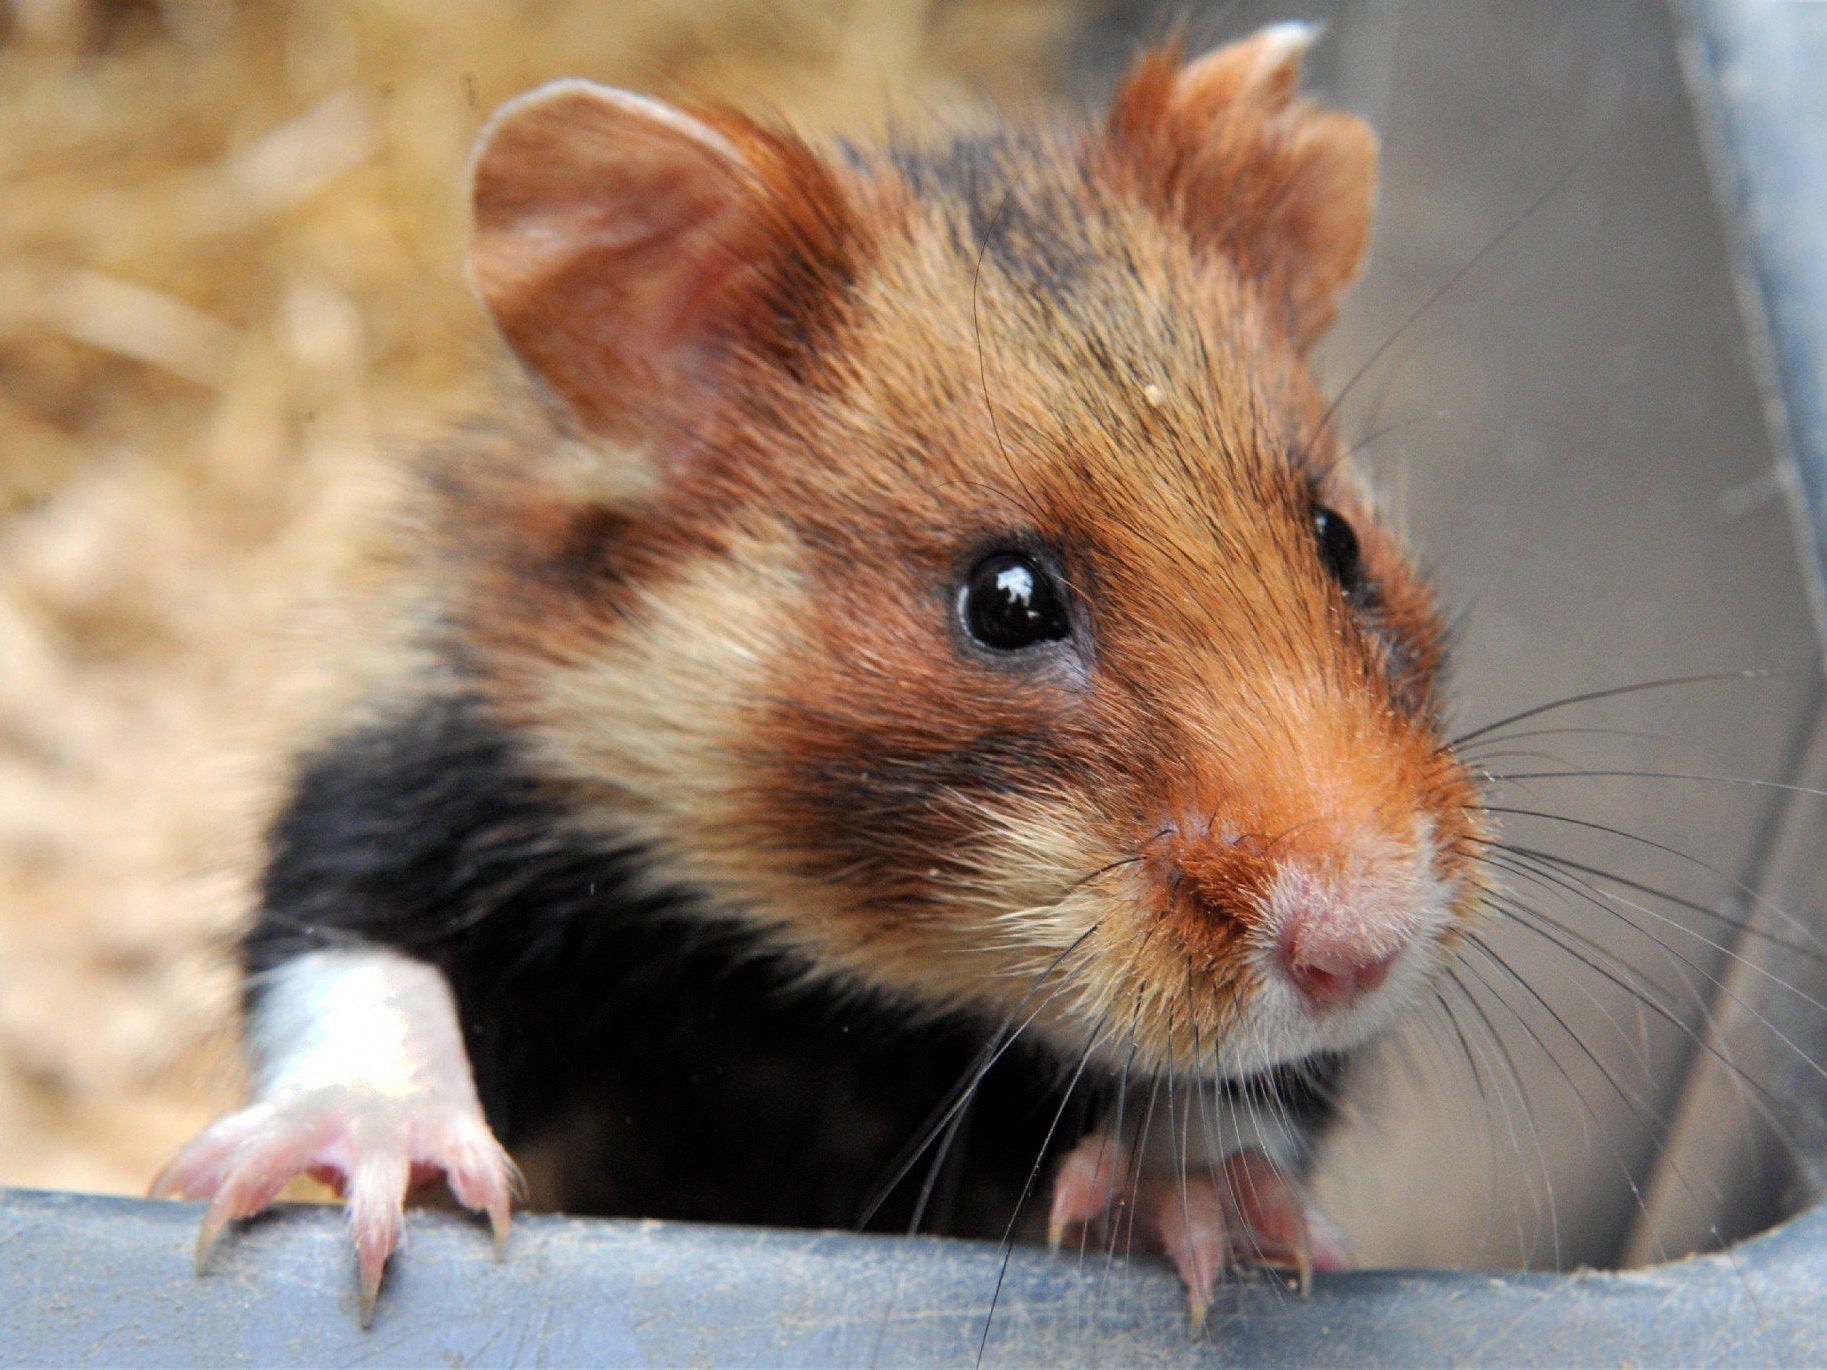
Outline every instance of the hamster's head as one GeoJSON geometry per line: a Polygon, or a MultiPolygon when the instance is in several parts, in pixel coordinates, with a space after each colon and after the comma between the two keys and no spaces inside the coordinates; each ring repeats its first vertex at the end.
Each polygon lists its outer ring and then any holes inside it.
{"type": "Polygon", "coordinates": [[[579,82],[542,88],[497,115],[477,155],[474,271],[481,295],[555,416],[537,442],[524,429],[446,481],[451,555],[467,569],[450,611],[494,700],[591,821],[650,852],[656,876],[700,892],[706,916],[741,922],[820,973],[916,1007],[1017,1017],[1062,1051],[1155,1070],[1243,1073],[1351,1046],[1391,1019],[1439,967],[1479,896],[1481,827],[1473,781],[1440,732],[1441,624],[1412,565],[1351,473],[1303,359],[1358,269],[1368,234],[1376,149],[1362,122],[1297,98],[1302,30],[1283,26],[1191,62],[1146,58],[1091,127],[979,130],[830,154],[726,112],[695,113],[579,82]]]}

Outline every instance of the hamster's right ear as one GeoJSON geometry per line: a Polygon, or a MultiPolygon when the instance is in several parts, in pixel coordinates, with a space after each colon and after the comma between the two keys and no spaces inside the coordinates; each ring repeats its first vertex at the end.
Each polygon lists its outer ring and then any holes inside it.
{"type": "Polygon", "coordinates": [[[811,335],[810,320],[852,263],[857,237],[842,188],[827,167],[798,139],[731,116],[698,117],[657,100],[583,81],[559,81],[537,89],[499,109],[481,136],[472,170],[474,227],[470,265],[478,292],[516,355],[595,433],[636,437],[656,397],[691,383],[707,354],[718,345],[784,349],[811,335]]]}
{"type": "Polygon", "coordinates": [[[1354,115],[1315,106],[1298,95],[1299,61],[1319,30],[1300,23],[1283,23],[1218,49],[1183,66],[1172,48],[1147,54],[1137,63],[1113,102],[1104,143],[1114,168],[1204,247],[1227,256],[1285,301],[1291,334],[1301,347],[1309,346],[1328,326],[1342,292],[1359,273],[1369,238],[1376,177],[1377,143],[1368,125],[1354,115]]]}

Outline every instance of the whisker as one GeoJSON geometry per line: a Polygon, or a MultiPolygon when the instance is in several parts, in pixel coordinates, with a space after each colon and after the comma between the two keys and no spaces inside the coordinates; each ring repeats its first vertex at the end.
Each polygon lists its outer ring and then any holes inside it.
{"type": "Polygon", "coordinates": [[[1485,779],[1494,782],[1514,782],[1547,779],[1582,778],[1629,778],[1705,782],[1775,791],[1815,798],[1827,798],[1827,791],[1789,783],[1745,777],[1701,773],[1619,769],[1568,769],[1559,771],[1518,772],[1502,774],[1486,774],[1485,779]]]}
{"type": "MultiPolygon", "coordinates": [[[[1494,969],[1501,971],[1508,981],[1522,987],[1543,1009],[1559,1029],[1580,1050],[1631,1114],[1647,1125],[1654,1124],[1654,1116],[1638,1093],[1626,1089],[1562,1016],[1542,996],[1481,938],[1468,936],[1467,940],[1494,969]]],[[[1469,962],[1465,966],[1510,1014],[1557,1071],[1580,1106],[1587,1151],[1592,1151],[1594,1127],[1602,1137],[1608,1132],[1588,1097],[1550,1045],[1530,1021],[1469,962]]],[[[1640,1212],[1648,1213],[1647,1200],[1616,1143],[1607,1141],[1607,1149],[1625,1181],[1640,1212]]]]}
{"type": "MultiPolygon", "coordinates": [[[[1569,871],[1603,880],[1713,919],[1743,935],[1752,936],[1827,967],[1827,955],[1816,949],[1790,942],[1711,908],[1704,904],[1612,872],[1538,849],[1507,844],[1498,844],[1513,855],[1533,858],[1569,871]]],[[[1680,922],[1647,908],[1642,908],[1643,912],[1699,940],[1733,960],[1751,965],[1747,958],[1729,946],[1711,939],[1680,922]]],[[[1793,988],[1779,980],[1784,988],[1793,988]]]]}
{"type": "MultiPolygon", "coordinates": [[[[1718,978],[1699,966],[1658,936],[1634,923],[1618,909],[1606,905],[1604,892],[1567,885],[1550,873],[1510,867],[1521,874],[1537,876],[1613,915],[1703,978],[1745,1012],[1753,1017],[1818,1074],[1827,1080],[1827,1068],[1780,1030],[1752,1005],[1718,978]]],[[[1812,1006],[1827,1012],[1826,1005],[1749,962],[1744,962],[1749,968],[1756,969],[1812,1006]]],[[[1690,982],[1683,985],[1695,999],[1708,1026],[1717,1033],[1717,1025],[1703,995],[1690,982]]],[[[1629,906],[1654,916],[1661,916],[1630,901],[1623,901],[1629,906]]],[[[1563,925],[1556,924],[1571,936],[1579,936],[1563,925]]],[[[1709,941],[1708,945],[1722,951],[1727,950],[1709,941]]],[[[1538,916],[1548,916],[1538,911],[1538,916]]]]}
{"type": "MultiPolygon", "coordinates": [[[[1175,1177],[1185,1230],[1190,1234],[1192,1228],[1185,1159],[1185,1121],[1176,1114],[1175,1081],[1180,1072],[1177,1058],[1170,1056],[1166,1076],[1166,1091],[1170,1161],[1175,1177]]],[[[1176,1023],[1174,1017],[1170,1015],[1167,1040],[1174,1042],[1176,1023]]]]}
{"type": "MultiPolygon", "coordinates": [[[[1673,996],[1676,992],[1628,960],[1614,953],[1598,941],[1554,918],[1542,909],[1510,898],[1512,920],[1519,920],[1526,914],[1557,930],[1592,955],[1608,957],[1612,965],[1624,967],[1634,982],[1626,990],[1634,1003],[1650,1003],[1652,991],[1673,996]]],[[[1593,999],[1644,1076],[1653,1074],[1647,1045],[1632,1037],[1602,1003],[1593,999]]],[[[1676,972],[1679,989],[1692,999],[1708,1026],[1712,1027],[1707,1001],[1694,986],[1676,972]]],[[[1554,885],[1547,884],[1526,868],[1506,866],[1507,870],[1528,880],[1548,895],[1567,892],[1554,885]]],[[[1591,992],[1582,985],[1580,990],[1592,999],[1591,992]]],[[[1572,955],[1571,949],[1563,945],[1562,950],[1572,955]]],[[[1596,963],[1585,961],[1590,967],[1596,963]]]]}
{"type": "MultiPolygon", "coordinates": [[[[1827,954],[1827,944],[1814,937],[1813,931],[1803,920],[1783,909],[1742,879],[1680,849],[1621,828],[1567,815],[1525,808],[1483,805],[1483,812],[1543,819],[1614,836],[1666,854],[1688,863],[1729,884],[1752,901],[1753,907],[1760,907],[1781,918],[1801,934],[1815,941],[1820,953],[1810,953],[1807,949],[1783,943],[1804,954],[1827,954]]],[[[1752,931],[1750,924],[1728,919],[1724,915],[1695,904],[1688,904],[1672,895],[1661,896],[1747,931],[1752,931]]],[[[1629,884],[1623,877],[1608,876],[1622,884],[1629,884]]],[[[1644,892],[1662,894],[1645,887],[1644,892]]]]}
{"type": "MultiPolygon", "coordinates": [[[[1548,736],[1604,736],[1677,745],[1699,750],[1690,740],[1646,730],[1599,726],[1582,726],[1527,729],[1512,733],[1502,732],[1480,739],[1489,743],[1510,742],[1548,736]]],[[[1466,748],[1461,746],[1454,749],[1464,754],[1466,748]]]]}
{"type": "Polygon", "coordinates": [[[1142,1169],[1142,1159],[1146,1154],[1147,1143],[1151,1130],[1163,1078],[1157,1074],[1151,1083],[1148,1102],[1134,1155],[1137,1162],[1133,1170],[1127,1214],[1127,1223],[1124,1236],[1124,1259],[1126,1263],[1133,1257],[1133,1243],[1142,1169]]]}
{"type": "Polygon", "coordinates": [[[1059,1126],[1081,1077],[1104,1034],[1104,1025],[1100,1022],[1098,1029],[1089,1040],[1078,1061],[1050,1123],[1001,1241],[1001,1262],[979,1343],[976,1364],[981,1366],[1012,1252],[1016,1227],[1043,1168],[1059,1126]]]}
{"type": "MultiPolygon", "coordinates": [[[[1140,1041],[1135,1039],[1134,1025],[1140,1011],[1138,1001],[1131,1022],[1131,1045],[1120,1071],[1116,1091],[1114,1124],[1109,1135],[1119,1149],[1123,1144],[1123,1118],[1131,1068],[1140,1048],[1140,1041]]],[[[1079,1248],[1079,1262],[1082,1269],[1092,1224],[1086,1223],[1081,1228],[1079,1248]]],[[[1110,1266],[1108,1255],[1099,1282],[1099,1293],[1103,1290],[1110,1266]]],[[[1094,1171],[1093,1182],[1094,1190],[1105,1158],[1100,1154],[1098,1169],[1094,1171]]]]}
{"type": "MultiPolygon", "coordinates": [[[[1537,1124],[1523,1088],[1521,1075],[1505,1043],[1485,1011],[1452,966],[1445,971],[1448,980],[1478,1017],[1491,1048],[1496,1051],[1508,1071],[1510,1088],[1529,1130],[1542,1180],[1541,1195],[1535,1199],[1537,1227],[1534,1234],[1525,1242],[1521,1212],[1516,1213],[1518,1252],[1533,1250],[1539,1238],[1542,1207],[1545,1201],[1554,1264],[1558,1268],[1561,1262],[1561,1235],[1551,1170],[1537,1124]]],[[[1479,1068],[1468,1038],[1443,991],[1437,991],[1437,995],[1471,1063],[1482,1102],[1486,1099],[1479,1068]]],[[[1512,1148],[1520,1159],[1524,1153],[1507,1100],[1501,1100],[1504,1122],[1511,1136],[1512,1148]]],[[[1487,1206],[1492,1200],[1491,1177],[1487,1168],[1486,1183],[1487,1206]]],[[[1488,1107],[1485,1113],[1487,1137],[1490,1133],[1488,1107]]]]}
{"type": "MultiPolygon", "coordinates": [[[[1141,1014],[1143,986],[1138,979],[1134,990],[1130,1031],[1132,1042],[1131,1049],[1124,1062],[1118,1085],[1114,1137],[1120,1145],[1124,1140],[1124,1115],[1127,1103],[1131,1067],[1141,1044],[1135,1030],[1141,1014]]],[[[1113,1203],[1122,1207],[1113,1220],[1107,1224],[1106,1261],[1099,1282],[1100,1295],[1105,1287],[1115,1255],[1117,1233],[1123,1221],[1124,1212],[1133,1208],[1135,1197],[1135,1176],[1140,1157],[1139,1145],[1131,1154],[1131,1175],[1125,1179],[1129,1187],[1129,1198],[1125,1200],[1120,1197],[1113,1203]]]]}
{"type": "MultiPolygon", "coordinates": [[[[1508,908],[1490,905],[1509,916],[1516,925],[1529,931],[1571,956],[1665,1021],[1763,1097],[1757,1105],[1760,1113],[1779,1136],[1789,1139],[1787,1131],[1768,1107],[1777,1101],[1762,1084],[1750,1076],[1653,995],[1642,993],[1601,962],[1609,962],[1634,971],[1622,958],[1596,942],[1520,903],[1511,903],[1508,908]],[[1575,949],[1576,945],[1591,954],[1583,957],[1575,949]]],[[[1818,1063],[1804,1057],[1817,1072],[1824,1073],[1818,1063]]]]}
{"type": "Polygon", "coordinates": [[[908,1236],[916,1235],[919,1231],[933,1193],[954,1145],[961,1133],[970,1114],[969,1102],[974,1095],[974,1091],[945,1128],[919,1192],[908,1226],[908,1236]]]}
{"type": "Polygon", "coordinates": [[[1582,703],[1594,702],[1652,690],[1735,680],[1758,680],[1796,674],[1778,669],[1753,669],[1741,671],[1706,673],[1662,678],[1578,693],[1536,705],[1500,718],[1441,744],[1441,751],[1456,750],[1475,739],[1484,737],[1504,727],[1582,703]]]}
{"type": "MultiPolygon", "coordinates": [[[[1666,1124],[1657,1114],[1649,1110],[1641,1095],[1633,1092],[1628,1097],[1609,1070],[1602,1066],[1586,1047],[1584,1041],[1575,1037],[1575,1042],[1593,1061],[1607,1081],[1636,1116],[1648,1126],[1659,1132],[1665,1129],[1666,1124]]],[[[1500,957],[1495,959],[1507,969],[1511,977],[1519,983],[1543,1006],[1569,1036],[1573,1035],[1570,1028],[1536,991],[1504,963],[1500,957]]],[[[1700,1203],[1699,1195],[1693,1183],[1682,1169],[1672,1159],[1665,1156],[1664,1160],[1677,1181],[1696,1203],[1700,1203]]],[[[1639,1210],[1647,1221],[1650,1215],[1645,1199],[1634,1179],[1630,1177],[1627,1169],[1626,1177],[1637,1203],[1639,1210]]],[[[1587,996],[1620,1034],[1624,1035],[1621,1026],[1605,1007],[1588,992],[1587,996]]],[[[1662,1244],[1659,1235],[1651,1231],[1650,1238],[1657,1250],[1659,1259],[1667,1260],[1669,1254],[1662,1244]]],[[[1709,1235],[1713,1237],[1716,1243],[1723,1245],[1724,1239],[1716,1224],[1709,1224],[1709,1235]]],[[[1480,939],[1472,938],[1484,955],[1494,957],[1495,953],[1480,939]]],[[[1716,1184],[1711,1187],[1715,1199],[1720,1198],[1720,1192],[1716,1184]]],[[[1741,1074],[1740,1078],[1756,1087],[1755,1082],[1741,1074]]],[[[1652,1001],[1638,999],[1652,1008],[1657,1008],[1652,1001]]],[[[1598,969],[1593,963],[1576,957],[1593,969],[1598,969]]],[[[1516,905],[1517,911],[1526,911],[1526,906],[1516,905]]],[[[1532,927],[1528,922],[1522,922],[1521,926],[1532,927]]],[[[1780,1126],[1772,1120],[1772,1126],[1777,1126],[1780,1134],[1780,1126]]],[[[1572,954],[1563,944],[1562,949],[1572,954]]],[[[1729,1249],[1725,1254],[1731,1259],[1729,1249]]],[[[1540,935],[1540,929],[1533,929],[1540,935]]],[[[1563,928],[1563,932],[1571,931],[1563,928]]]]}
{"type": "Polygon", "coordinates": [[[1341,453],[1339,459],[1321,476],[1321,480],[1340,464],[1364,451],[1384,438],[1448,416],[1451,411],[1442,409],[1426,413],[1412,415],[1380,425],[1357,439],[1341,453]]]}

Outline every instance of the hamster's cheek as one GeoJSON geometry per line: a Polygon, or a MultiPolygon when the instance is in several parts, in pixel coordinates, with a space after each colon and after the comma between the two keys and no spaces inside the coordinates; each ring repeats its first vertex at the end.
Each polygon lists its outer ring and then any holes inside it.
{"type": "Polygon", "coordinates": [[[969,899],[1010,908],[1006,884],[1023,898],[1045,891],[1049,880],[1032,867],[1008,870],[995,854],[997,832],[1024,813],[1046,812],[1032,823],[1035,845],[1066,865],[1051,873],[1053,888],[1088,871],[1086,842],[1067,815],[1084,772],[1049,693],[1006,680],[972,681],[949,660],[954,648],[945,635],[902,623],[900,630],[854,635],[843,653],[826,643],[787,659],[756,737],[757,782],[771,800],[782,842],[794,850],[808,875],[845,882],[872,907],[956,905],[969,899]]]}

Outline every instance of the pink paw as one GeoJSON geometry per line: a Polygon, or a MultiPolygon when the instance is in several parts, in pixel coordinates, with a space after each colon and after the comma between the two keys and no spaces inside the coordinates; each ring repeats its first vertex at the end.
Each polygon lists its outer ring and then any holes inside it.
{"type": "Polygon", "coordinates": [[[1049,1242],[1057,1249],[1068,1233],[1086,1237],[1095,1232],[1111,1242],[1134,1238],[1171,1258],[1187,1287],[1194,1325],[1201,1328],[1218,1277],[1233,1260],[1290,1267],[1298,1271],[1303,1292],[1313,1271],[1346,1270],[1350,1262],[1341,1237],[1321,1215],[1308,1210],[1293,1186],[1260,1151],[1246,1150],[1230,1155],[1216,1173],[1196,1166],[1184,1178],[1136,1168],[1129,1146],[1113,1137],[1093,1133],[1064,1159],[1055,1180],[1049,1224],[1049,1242]]]}
{"type": "Polygon", "coordinates": [[[461,1205],[489,1216],[498,1256],[506,1240],[511,1203],[520,1183],[514,1165],[477,1112],[421,1098],[401,1098],[353,1089],[320,1089],[276,1100],[258,1102],[217,1121],[191,1141],[151,1184],[151,1196],[209,1200],[196,1248],[199,1274],[227,1222],[263,1211],[290,1180],[306,1173],[333,1185],[344,1196],[359,1265],[362,1321],[368,1323],[388,1258],[400,1243],[407,1191],[442,1176],[461,1205]]]}

